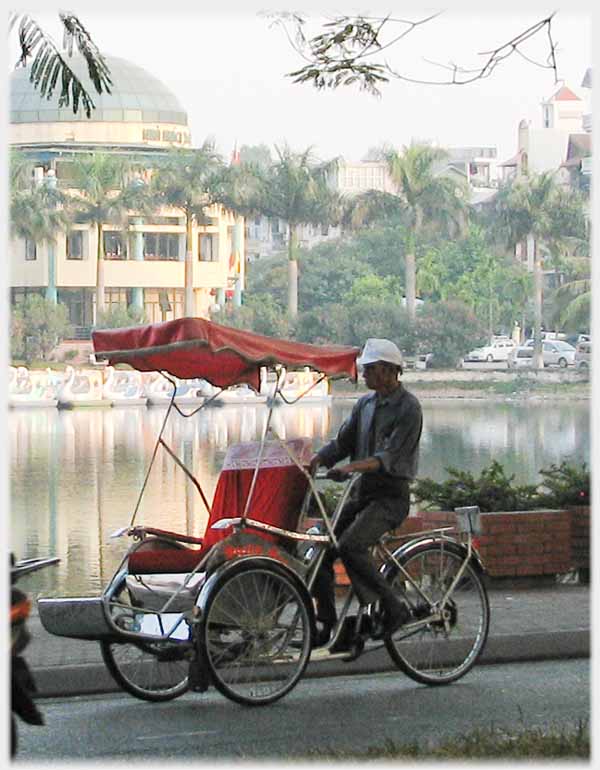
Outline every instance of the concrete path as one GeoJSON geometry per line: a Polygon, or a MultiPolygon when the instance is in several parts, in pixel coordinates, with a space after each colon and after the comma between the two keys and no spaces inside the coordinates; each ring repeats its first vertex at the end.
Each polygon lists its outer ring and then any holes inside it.
{"type": "MultiPolygon", "coordinates": [[[[490,634],[479,664],[584,657],[590,656],[590,587],[574,584],[554,584],[537,587],[494,586],[489,589],[491,612],[490,634]]],[[[75,695],[119,690],[103,664],[99,643],[54,636],[46,632],[35,612],[29,621],[32,639],[25,653],[35,676],[40,696],[75,695]]],[[[384,648],[364,655],[355,662],[346,663],[338,659],[310,663],[306,676],[315,676],[383,671],[395,668],[384,648]]]]}

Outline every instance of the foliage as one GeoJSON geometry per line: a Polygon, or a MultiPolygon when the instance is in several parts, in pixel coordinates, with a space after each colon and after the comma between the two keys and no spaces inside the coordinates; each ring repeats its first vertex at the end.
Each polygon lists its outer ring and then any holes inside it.
{"type": "Polygon", "coordinates": [[[14,308],[11,319],[11,357],[22,359],[29,365],[34,359],[47,360],[53,349],[71,333],[67,307],[61,304],[56,304],[38,295],[31,295],[26,297],[23,303],[14,308]]]}
{"type": "Polygon", "coordinates": [[[111,306],[102,311],[98,312],[95,328],[100,329],[106,329],[123,328],[148,323],[143,310],[132,306],[126,307],[121,305],[111,306]]]}
{"type": "Polygon", "coordinates": [[[540,469],[540,474],[544,479],[538,496],[539,504],[544,507],[560,508],[571,505],[590,505],[590,473],[585,463],[578,467],[570,465],[564,461],[558,466],[552,464],[549,469],[540,469]]]}
{"type": "Polygon", "coordinates": [[[253,262],[247,272],[246,283],[246,290],[244,294],[244,300],[246,304],[251,301],[261,301],[271,298],[278,304],[284,307],[286,302],[287,294],[287,258],[282,255],[270,257],[264,257],[253,262]]]}
{"type": "Polygon", "coordinates": [[[349,762],[382,760],[395,762],[418,759],[450,760],[464,764],[464,760],[482,759],[495,760],[524,760],[530,762],[536,759],[590,760],[590,735],[588,720],[580,720],[576,725],[563,724],[540,727],[521,727],[514,731],[494,726],[474,729],[457,737],[445,738],[433,744],[424,741],[401,744],[386,739],[381,745],[371,746],[360,752],[322,748],[301,758],[316,761],[332,760],[349,762]]]}
{"type": "Polygon", "coordinates": [[[450,467],[445,468],[450,477],[441,483],[428,478],[417,480],[412,488],[416,501],[429,503],[426,508],[436,507],[441,510],[453,510],[457,507],[476,504],[482,512],[514,511],[547,508],[559,509],[567,505],[580,504],[589,504],[590,477],[585,464],[580,467],[571,466],[564,462],[558,467],[554,465],[548,469],[539,471],[544,480],[541,485],[513,486],[514,475],[507,477],[500,463],[493,461],[489,466],[483,469],[479,477],[475,477],[469,472],[450,467]]]}
{"type": "Polygon", "coordinates": [[[296,317],[298,312],[298,283],[297,274],[298,226],[305,224],[335,224],[339,218],[340,200],[338,193],[332,190],[328,183],[328,176],[333,167],[334,162],[316,163],[310,147],[300,153],[294,152],[286,145],[282,147],[275,147],[278,159],[271,167],[262,171],[257,206],[257,210],[265,216],[283,220],[288,226],[288,312],[291,318],[296,317]]]}
{"type": "Polygon", "coordinates": [[[50,37],[30,15],[21,12],[9,11],[9,31],[17,27],[21,54],[16,66],[25,66],[29,58],[33,57],[30,75],[30,80],[42,96],[50,99],[58,85],[59,89],[58,107],[67,107],[72,104],[73,114],[78,112],[80,101],[88,119],[95,106],[87,87],[79,78],[69,65],[67,58],[72,57],[74,44],[85,60],[89,79],[95,91],[99,94],[111,92],[112,81],[109,70],[102,55],[78,17],[70,12],[60,12],[58,16],[63,28],[63,47],[66,57],[60,52],[50,37]]]}
{"type": "Polygon", "coordinates": [[[465,238],[450,241],[439,240],[425,251],[418,265],[417,280],[421,295],[436,300],[445,300],[453,297],[465,303],[487,329],[488,335],[512,329],[515,320],[522,320],[523,310],[532,291],[532,276],[509,256],[496,254],[489,248],[487,235],[480,226],[472,226],[465,238]]]}
{"type": "Polygon", "coordinates": [[[309,251],[301,251],[299,255],[301,267],[299,286],[299,305],[302,311],[316,310],[331,304],[343,302],[345,296],[351,291],[355,281],[369,273],[369,266],[354,253],[344,240],[336,240],[328,243],[319,244],[309,251]]]}
{"type": "Polygon", "coordinates": [[[413,487],[414,498],[419,502],[427,501],[429,508],[435,506],[442,510],[453,510],[458,507],[477,504],[482,512],[527,510],[531,508],[536,495],[536,487],[532,485],[513,487],[512,482],[515,476],[507,477],[502,466],[494,460],[489,467],[483,469],[479,477],[475,477],[469,472],[450,467],[445,468],[450,478],[440,484],[428,478],[417,480],[413,487]]]}
{"type": "MultiPolygon", "coordinates": [[[[511,39],[488,48],[478,66],[439,65],[445,72],[444,76],[422,78],[394,69],[388,61],[388,49],[398,45],[409,35],[437,17],[438,12],[415,19],[408,18],[405,11],[399,19],[390,13],[383,16],[338,14],[327,22],[319,22],[316,34],[308,31],[308,16],[296,11],[267,14],[273,18],[273,23],[282,27],[290,44],[304,63],[302,67],[287,74],[296,83],[308,83],[320,90],[356,85],[369,93],[380,96],[379,88],[391,79],[428,85],[463,85],[487,78],[509,57],[517,54],[532,62],[521,47],[532,38],[544,35],[548,48],[545,64],[533,61],[536,66],[552,70],[556,81],[558,80],[555,45],[552,35],[552,22],[554,13],[519,31],[511,39]]],[[[435,65],[430,56],[426,61],[431,65],[435,65]]]]}
{"type": "Polygon", "coordinates": [[[274,298],[267,295],[262,295],[258,297],[249,297],[241,307],[235,307],[228,305],[224,308],[211,314],[211,319],[216,322],[236,328],[244,329],[269,336],[285,337],[289,336],[289,322],[286,314],[281,305],[276,302],[274,298]]]}
{"type": "Polygon", "coordinates": [[[460,358],[477,344],[482,344],[486,338],[486,333],[484,327],[467,305],[458,300],[447,300],[439,302],[425,303],[419,310],[416,321],[415,336],[418,341],[418,353],[433,353],[433,359],[436,366],[456,366],[460,358]]]}
{"type": "Polygon", "coordinates": [[[242,164],[250,164],[256,167],[265,169],[271,166],[273,162],[271,152],[268,146],[264,144],[260,144],[258,145],[241,145],[239,152],[239,159],[242,164]]]}

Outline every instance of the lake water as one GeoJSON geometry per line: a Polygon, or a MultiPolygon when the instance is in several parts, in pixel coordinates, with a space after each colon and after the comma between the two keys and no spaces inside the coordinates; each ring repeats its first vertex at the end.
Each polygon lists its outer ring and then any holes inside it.
{"type": "MultiPolygon", "coordinates": [[[[24,586],[33,593],[62,596],[98,594],[117,567],[128,539],[109,540],[109,534],[130,521],[165,414],[165,408],[129,407],[106,409],[13,409],[8,416],[11,508],[10,521],[10,544],[18,558],[58,555],[62,563],[28,578],[24,586]]],[[[590,462],[589,401],[552,401],[502,402],[473,399],[431,400],[423,400],[424,420],[419,476],[443,480],[449,466],[477,473],[496,458],[519,483],[538,483],[540,469],[563,461],[590,462]]],[[[191,467],[210,501],[227,447],[232,443],[259,440],[267,415],[266,406],[228,406],[203,410],[187,420],[173,413],[163,436],[171,449],[191,467]]],[[[160,449],[135,521],[199,536],[204,532],[207,513],[194,486],[164,450],[160,449]]],[[[352,407],[351,400],[337,400],[330,405],[282,406],[275,410],[273,426],[280,437],[311,436],[316,449],[335,432],[352,407]]]]}

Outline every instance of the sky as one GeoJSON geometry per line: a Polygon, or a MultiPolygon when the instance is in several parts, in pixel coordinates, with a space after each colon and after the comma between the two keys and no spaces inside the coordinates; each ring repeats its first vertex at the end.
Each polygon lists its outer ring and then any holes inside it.
{"type": "MultiPolygon", "coordinates": [[[[249,2],[240,7],[230,2],[210,3],[210,11],[199,10],[190,3],[170,13],[167,3],[131,1],[119,4],[109,0],[101,4],[81,2],[70,7],[79,15],[103,53],[126,58],[150,71],[175,93],[186,110],[194,146],[211,136],[224,156],[229,156],[235,144],[289,145],[299,151],[312,145],[315,155],[323,160],[342,155],[348,160],[360,160],[370,148],[386,143],[399,149],[413,140],[429,140],[447,147],[496,145],[500,162],[515,154],[518,122],[523,118],[541,126],[541,101],[550,97],[561,85],[554,82],[554,73],[513,55],[488,79],[466,86],[433,86],[395,81],[383,86],[380,99],[354,87],[318,92],[312,86],[294,84],[286,74],[302,64],[280,28],[274,28],[258,11],[266,7],[249,2]]],[[[419,28],[388,51],[387,61],[404,74],[420,79],[445,79],[447,74],[437,63],[471,66],[483,60],[479,53],[499,46],[554,10],[529,1],[525,16],[509,0],[505,3],[489,3],[487,12],[460,4],[419,28]]],[[[580,96],[586,95],[580,84],[592,62],[590,5],[570,2],[568,11],[559,9],[552,24],[560,79],[580,96]]],[[[543,62],[548,52],[545,32],[522,49],[528,57],[543,62]]],[[[40,12],[30,11],[60,42],[60,32],[55,13],[49,13],[47,4],[40,12]]],[[[401,13],[415,21],[435,11],[409,4],[401,13]]],[[[300,8],[312,14],[316,26],[319,12],[300,2],[300,8]]],[[[387,9],[380,4],[367,11],[375,15],[387,9]]],[[[269,8],[286,9],[285,1],[269,8]]],[[[343,11],[357,10],[345,5],[343,11]]]]}

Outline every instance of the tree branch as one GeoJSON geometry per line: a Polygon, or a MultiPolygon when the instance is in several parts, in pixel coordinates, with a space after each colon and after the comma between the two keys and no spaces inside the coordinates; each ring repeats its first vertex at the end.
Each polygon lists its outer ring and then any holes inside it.
{"type": "Polygon", "coordinates": [[[464,85],[489,77],[500,64],[515,54],[536,66],[553,71],[555,82],[559,81],[556,57],[556,46],[552,36],[552,23],[555,13],[545,17],[495,48],[477,55],[487,57],[482,65],[469,68],[456,64],[443,64],[425,59],[428,63],[450,71],[452,75],[446,79],[429,80],[396,71],[385,61],[370,62],[366,60],[393,47],[415,30],[440,15],[436,13],[415,21],[395,18],[388,15],[381,17],[342,15],[322,24],[320,33],[310,37],[305,34],[307,17],[297,13],[264,14],[272,20],[270,26],[281,26],[293,48],[307,64],[287,74],[296,83],[308,83],[320,90],[355,84],[374,95],[380,95],[379,87],[393,79],[428,85],[464,85]],[[546,63],[536,61],[524,53],[521,46],[545,30],[547,35],[549,51],[546,63]],[[382,35],[398,25],[403,25],[405,29],[383,42],[382,35]],[[290,24],[295,29],[292,34],[288,28],[290,24]]]}

